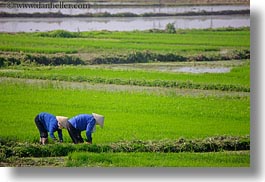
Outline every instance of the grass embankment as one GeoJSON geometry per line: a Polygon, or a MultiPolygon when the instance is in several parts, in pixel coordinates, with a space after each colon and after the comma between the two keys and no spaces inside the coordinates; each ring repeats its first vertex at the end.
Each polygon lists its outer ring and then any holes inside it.
{"type": "Polygon", "coordinates": [[[46,167],[89,167],[250,167],[250,151],[237,151],[235,152],[225,152],[203,153],[103,153],[75,152],[70,154],[66,157],[57,157],[35,158],[30,157],[24,158],[12,157],[7,159],[7,161],[0,161],[0,166],[23,167],[39,166],[46,167]]]}
{"type": "Polygon", "coordinates": [[[50,145],[42,146],[38,144],[22,143],[16,142],[16,139],[12,139],[8,138],[4,139],[2,138],[0,139],[1,149],[1,157],[9,157],[13,156],[18,157],[50,157],[65,156],[73,152],[93,152],[97,153],[108,152],[114,153],[121,152],[160,152],[165,153],[198,152],[212,152],[229,151],[233,151],[250,150],[250,140],[249,136],[240,137],[222,136],[213,137],[202,139],[186,140],[188,139],[181,138],[177,140],[160,140],[156,141],[152,140],[142,141],[143,140],[123,141],[106,144],[94,144],[90,145],[84,144],[77,145],[71,144],[56,144],[52,142],[54,144],[50,145]]]}
{"type": "Polygon", "coordinates": [[[97,166],[134,167],[167,166],[167,167],[174,166],[205,166],[203,167],[212,166],[210,167],[219,166],[237,166],[241,167],[245,166],[249,166],[249,157],[250,141],[249,137],[234,137],[220,136],[222,137],[207,138],[203,140],[188,140],[181,138],[178,140],[146,141],[123,141],[115,143],[99,145],[91,145],[57,144],[42,146],[34,144],[24,143],[18,143],[13,140],[6,140],[0,139],[0,151],[0,166],[11,164],[11,166],[23,165],[47,165],[47,162],[55,166],[59,165],[64,166],[97,166]],[[213,160],[206,165],[204,157],[208,160],[213,160]],[[43,158],[36,161],[36,157],[43,158]],[[197,158],[198,156],[197,162],[191,161],[197,158]],[[179,158],[184,158],[186,159],[179,161],[179,158]],[[50,161],[51,156],[55,161],[50,161]],[[58,164],[58,160],[61,160],[61,164],[58,164]],[[44,157],[49,157],[48,159],[44,159],[44,157]],[[200,152],[208,152],[204,154],[200,152]],[[230,165],[233,161],[234,165],[230,165]],[[63,156],[69,156],[66,158],[63,156]]]}

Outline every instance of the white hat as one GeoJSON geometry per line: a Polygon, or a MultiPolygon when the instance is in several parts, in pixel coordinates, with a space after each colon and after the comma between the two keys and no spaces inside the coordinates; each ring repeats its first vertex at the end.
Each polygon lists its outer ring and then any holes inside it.
{"type": "Polygon", "coordinates": [[[103,128],[104,122],[104,116],[94,113],[92,113],[92,114],[96,121],[96,125],[97,124],[101,126],[101,128],[103,128]]]}
{"type": "Polygon", "coordinates": [[[68,120],[68,117],[62,116],[56,116],[56,120],[58,121],[58,125],[60,129],[65,128],[66,128],[66,124],[68,120]]]}

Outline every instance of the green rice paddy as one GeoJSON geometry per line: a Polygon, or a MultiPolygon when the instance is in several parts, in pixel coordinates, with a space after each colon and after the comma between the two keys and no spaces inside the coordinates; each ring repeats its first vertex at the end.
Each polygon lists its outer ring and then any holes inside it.
{"type": "MultiPolygon", "coordinates": [[[[62,115],[70,117],[83,113],[99,113],[105,115],[105,125],[103,129],[98,128],[93,135],[94,148],[98,145],[110,145],[121,141],[125,142],[136,141],[157,141],[186,139],[195,140],[221,136],[236,137],[249,137],[250,133],[250,60],[231,60],[222,62],[210,61],[202,64],[193,62],[169,63],[174,66],[213,67],[230,67],[230,71],[226,73],[184,73],[173,71],[162,71],[156,68],[161,67],[161,63],[138,63],[125,66],[120,65],[87,65],[73,66],[67,65],[53,66],[31,65],[13,65],[0,67],[0,139],[1,146],[0,165],[16,166],[15,158],[24,152],[29,156],[40,149],[47,150],[37,144],[39,137],[38,131],[34,123],[34,117],[40,112],[46,111],[56,115],[62,115]],[[12,151],[16,145],[6,143],[10,140],[18,143],[16,148],[12,151]],[[21,145],[26,146],[22,151],[21,145]]],[[[44,33],[36,33],[0,34],[0,46],[1,54],[8,55],[41,53],[46,54],[63,53],[81,56],[90,55],[97,56],[109,53],[114,54],[123,54],[130,51],[150,51],[162,53],[171,52],[182,54],[194,54],[234,50],[249,49],[250,32],[247,28],[238,30],[184,30],[175,34],[140,32],[80,32],[76,38],[50,37],[44,33]]],[[[168,153],[162,152],[86,152],[79,150],[58,156],[63,162],[58,166],[104,167],[235,167],[250,167],[250,150],[239,151],[195,152],[168,153]]],[[[67,131],[63,131],[65,145],[74,149],[67,131]]],[[[33,158],[28,160],[35,166],[41,165],[40,158],[33,158]]],[[[52,151],[54,144],[50,143],[49,147],[52,151]]],[[[58,165],[54,163],[47,166],[56,166],[58,165]]],[[[80,147],[86,150],[86,145],[80,147]]],[[[50,159],[43,157],[43,161],[50,159]]],[[[48,165],[45,161],[42,165],[48,165]]],[[[84,138],[86,133],[82,133],[84,138]]],[[[249,145],[249,139],[246,144],[249,145]]]]}
{"type": "Polygon", "coordinates": [[[221,30],[217,31],[208,30],[206,31],[196,30],[192,30],[180,31],[173,36],[170,34],[164,33],[136,32],[110,32],[106,31],[92,32],[86,32],[74,33],[73,38],[57,37],[49,37],[53,34],[45,33],[24,33],[14,34],[0,33],[0,39],[1,43],[0,50],[4,51],[34,53],[45,53],[49,54],[58,53],[81,53],[102,54],[102,52],[107,54],[122,53],[126,53],[129,51],[141,51],[145,50],[157,52],[200,52],[217,51],[238,48],[242,49],[250,47],[250,31],[246,29],[234,31],[221,30]]]}

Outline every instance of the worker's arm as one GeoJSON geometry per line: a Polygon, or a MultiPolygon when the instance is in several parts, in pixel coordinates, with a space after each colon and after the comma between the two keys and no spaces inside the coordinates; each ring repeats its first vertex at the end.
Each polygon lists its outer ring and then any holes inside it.
{"type": "Polygon", "coordinates": [[[56,127],[51,125],[49,129],[49,134],[51,138],[55,141],[57,140],[55,136],[54,137],[54,132],[58,131],[57,130],[57,128],[56,127]]]}
{"type": "Polygon", "coordinates": [[[54,131],[49,131],[49,134],[51,138],[55,141],[56,139],[54,135],[54,131]]]}
{"type": "Polygon", "coordinates": [[[87,126],[86,131],[87,141],[88,143],[92,143],[92,132],[95,125],[95,120],[91,121],[87,126]]]}
{"type": "Polygon", "coordinates": [[[58,135],[60,142],[63,142],[63,138],[62,131],[61,129],[58,129],[58,135]]]}

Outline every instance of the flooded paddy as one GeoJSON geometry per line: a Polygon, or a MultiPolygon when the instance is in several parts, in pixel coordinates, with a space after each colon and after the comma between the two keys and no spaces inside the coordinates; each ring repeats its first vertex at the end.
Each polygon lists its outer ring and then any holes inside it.
{"type": "Polygon", "coordinates": [[[185,62],[183,63],[179,62],[171,63],[147,63],[125,64],[119,64],[103,65],[97,66],[99,65],[91,65],[90,67],[100,68],[101,67],[109,69],[124,70],[145,70],[154,71],[171,72],[175,72],[192,73],[196,74],[201,73],[226,73],[230,72],[232,68],[238,66],[242,65],[246,63],[246,60],[232,60],[230,61],[218,61],[190,62],[185,62]]]}
{"type": "Polygon", "coordinates": [[[221,67],[219,68],[202,67],[201,68],[195,67],[180,67],[182,68],[173,69],[173,71],[178,72],[193,73],[225,73],[230,72],[230,68],[221,67]]]}
{"type": "Polygon", "coordinates": [[[114,31],[130,31],[137,30],[160,29],[164,29],[168,23],[174,23],[177,30],[178,29],[194,29],[192,28],[201,29],[210,28],[233,27],[235,28],[240,27],[245,27],[250,26],[250,16],[242,15],[227,16],[221,15],[216,16],[192,16],[170,17],[106,17],[102,18],[98,17],[88,18],[0,18],[0,32],[21,32],[50,31],[60,29],[74,32],[81,31],[103,30],[114,31]]]}
{"type": "MultiPolygon", "coordinates": [[[[213,28],[232,27],[236,28],[241,27],[246,27],[250,26],[250,16],[243,14],[241,15],[215,15],[193,16],[169,16],[165,17],[161,16],[139,17],[86,17],[82,18],[72,17],[61,17],[57,18],[49,17],[26,18],[12,17],[10,18],[4,17],[0,19],[0,32],[21,32],[50,31],[60,29],[74,32],[79,31],[107,30],[110,31],[127,31],[157,29],[164,29],[168,23],[174,23],[176,29],[198,29],[213,28]]],[[[37,13],[59,13],[68,15],[93,14],[108,13],[112,14],[131,13],[138,15],[142,15],[150,13],[155,14],[162,13],[167,14],[186,13],[193,12],[191,13],[208,12],[233,11],[249,10],[251,6],[245,5],[218,5],[186,6],[125,6],[105,6],[101,4],[100,6],[94,5],[87,9],[60,9],[52,8],[54,9],[36,8],[14,8],[0,7],[0,12],[15,14],[22,13],[32,14],[37,13]]]]}

